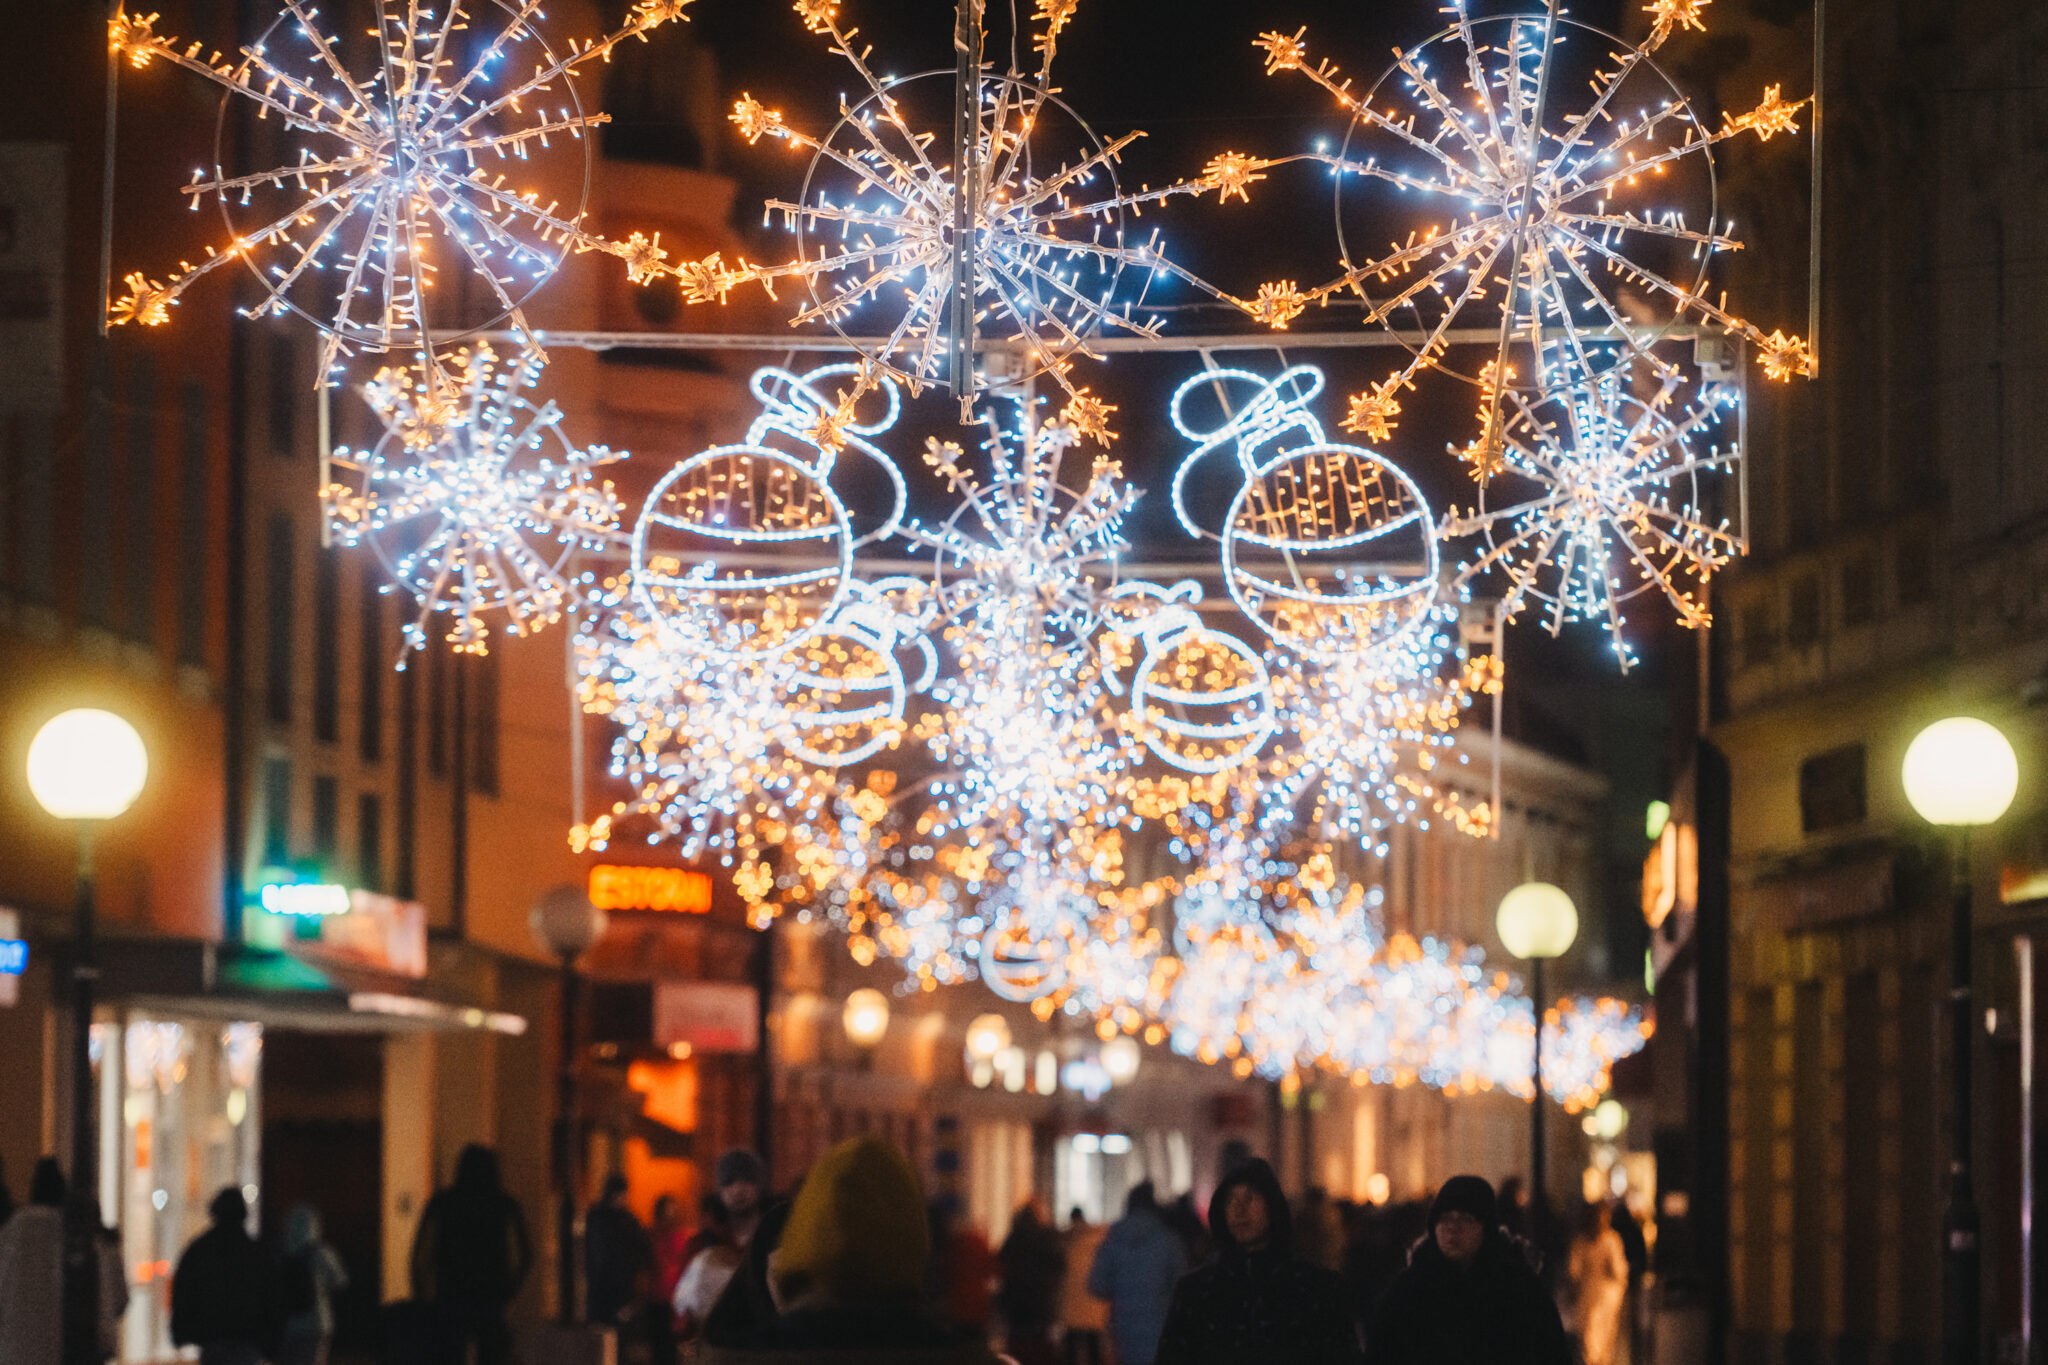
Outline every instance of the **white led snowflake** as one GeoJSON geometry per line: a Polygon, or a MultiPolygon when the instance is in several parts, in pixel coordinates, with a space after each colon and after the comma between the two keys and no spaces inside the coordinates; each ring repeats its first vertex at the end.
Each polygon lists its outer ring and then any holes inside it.
{"type": "Polygon", "coordinates": [[[623,256],[636,272],[652,265],[643,242],[608,243],[582,230],[591,154],[584,133],[605,118],[585,111],[571,79],[580,66],[608,59],[616,45],[678,18],[691,0],[638,0],[619,31],[558,50],[541,34],[541,0],[372,0],[368,44],[303,0],[289,0],[266,32],[232,58],[154,33],[155,15],[118,14],[110,24],[111,47],[137,69],[160,59],[205,77],[223,89],[222,138],[241,101],[294,136],[278,165],[230,173],[220,144],[212,171],[196,170],[184,193],[218,200],[231,238],[196,265],[186,263],[162,282],[136,271],[110,320],[160,325],[190,285],[230,260],[245,260],[265,291],[250,313],[297,313],[324,331],[319,373],[353,351],[423,350],[509,319],[524,333],[520,306],[573,249],[601,249],[623,256]],[[579,202],[567,207],[506,179],[515,170],[545,184],[572,185],[579,202]],[[568,146],[546,165],[531,163],[560,144],[568,146]]]}
{"type": "Polygon", "coordinates": [[[502,612],[509,632],[521,636],[556,620],[578,597],[570,561],[578,548],[603,549],[618,539],[619,500],[597,471],[626,456],[601,446],[576,447],[561,430],[562,411],[549,399],[537,406],[525,396],[541,375],[542,359],[531,351],[503,366],[487,343],[455,352],[442,367],[382,370],[362,392],[386,428],[377,444],[365,450],[338,447],[329,459],[332,480],[321,492],[330,527],[345,545],[368,540],[400,588],[413,596],[420,611],[405,628],[404,655],[425,645],[430,621],[442,615],[447,640],[458,649],[482,654],[488,642],[487,615],[502,612]]]}
{"type": "Polygon", "coordinates": [[[1293,158],[1328,163],[1338,180],[1340,234],[1360,232],[1358,214],[1376,220],[1382,201],[1347,203],[1347,189],[1363,181],[1402,190],[1395,202],[1435,208],[1441,217],[1380,251],[1343,241],[1343,271],[1337,278],[1304,291],[1289,280],[1268,284],[1242,306],[1269,326],[1284,327],[1308,307],[1345,293],[1359,297],[1368,323],[1387,324],[1412,350],[1411,362],[1353,400],[1347,427],[1383,440],[1401,406],[1397,396],[1423,367],[1450,368],[1444,356],[1460,329],[1478,329],[1490,339],[1489,367],[1467,375],[1493,390],[1545,391],[1561,362],[1583,375],[1605,369],[1594,343],[1607,342],[1656,365],[1652,347],[1670,326],[1688,320],[1720,328],[1752,343],[1771,378],[1813,373],[1813,358],[1799,338],[1762,331],[1707,294],[1712,256],[1741,247],[1732,223],[1719,217],[1714,194],[1713,147],[1748,131],[1764,139],[1795,129],[1798,108],[1771,86],[1757,108],[1712,127],[1652,58],[1677,30],[1702,27],[1703,0],[1652,0],[1648,35],[1634,45],[1562,16],[1554,2],[1547,13],[1475,17],[1467,0],[1451,0],[1449,26],[1422,44],[1396,52],[1394,65],[1361,94],[1328,61],[1312,62],[1302,33],[1269,32],[1258,39],[1270,72],[1301,71],[1333,96],[1353,122],[1340,152],[1293,158]],[[1568,55],[1593,68],[1589,81],[1563,71],[1568,55]]]}
{"type": "Polygon", "coordinates": [[[1704,627],[1709,619],[1703,589],[1712,572],[1745,549],[1739,532],[1726,518],[1707,513],[1708,485],[1732,473],[1740,458],[1739,448],[1704,444],[1726,409],[1737,401],[1733,388],[1712,385],[1682,401],[1678,376],[1667,373],[1647,398],[1630,391],[1631,372],[1623,367],[1537,401],[1514,391],[1504,396],[1499,460],[1471,513],[1451,512],[1442,529],[1447,536],[1480,536],[1481,544],[1461,571],[1468,579],[1490,573],[1504,581],[1503,610],[1509,617],[1535,605],[1552,635],[1574,619],[1597,622],[1605,629],[1623,669],[1635,662],[1623,608],[1631,599],[1655,592],[1668,600],[1685,626],[1704,627]]]}
{"type": "Polygon", "coordinates": [[[995,343],[1017,354],[1025,377],[1046,373],[1071,390],[1070,364],[1104,328],[1155,336],[1156,322],[1140,314],[1145,282],[1166,265],[1153,242],[1127,243],[1125,219],[1149,203],[1227,186],[1213,170],[1194,180],[1133,193],[1117,183],[1117,161],[1139,132],[1104,144],[1054,92],[1050,77],[1059,35],[1077,8],[1076,0],[1037,0],[1037,72],[993,75],[974,52],[975,85],[960,138],[954,137],[960,77],[951,70],[898,79],[876,74],[832,0],[794,0],[803,22],[853,67],[866,94],[841,106],[839,122],[822,139],[800,131],[750,95],[740,98],[730,118],[751,144],[766,136],[812,154],[800,196],[767,205],[798,238],[794,257],[785,264],[726,263],[716,255],[674,269],[691,301],[720,300],[742,283],[800,279],[811,297],[793,322],[825,321],[844,335],[882,338],[856,344],[870,364],[917,389],[927,382],[949,382],[966,421],[980,380],[973,372],[973,353],[979,343],[995,343]]]}

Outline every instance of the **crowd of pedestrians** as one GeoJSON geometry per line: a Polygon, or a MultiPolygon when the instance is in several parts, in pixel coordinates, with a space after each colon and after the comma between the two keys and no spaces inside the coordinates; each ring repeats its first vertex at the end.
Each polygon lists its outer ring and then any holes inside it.
{"type": "MultiPolygon", "coordinates": [[[[582,1321],[612,1330],[625,1365],[795,1365],[995,1365],[1495,1365],[1628,1365],[1628,1305],[1639,1292],[1647,1256],[1642,1230],[1622,1205],[1588,1207],[1568,1243],[1511,1180],[1497,1191],[1477,1175],[1452,1177],[1425,1204],[1339,1205],[1314,1188],[1292,1205],[1270,1164],[1232,1151],[1203,1215],[1187,1195],[1163,1205],[1149,1181],[1130,1189],[1122,1216],[1105,1228],[1071,1209],[1062,1230],[1035,1199],[1016,1209],[1001,1244],[993,1249],[950,1193],[929,1199],[900,1150],[866,1137],[833,1148],[786,1201],[774,1197],[760,1159],[743,1149],[723,1154],[690,1222],[673,1196],[662,1196],[644,1226],[628,1204],[625,1177],[612,1174],[582,1218],[582,1321]]],[[[254,1237],[243,1191],[229,1186],[211,1200],[209,1227],[184,1250],[170,1282],[170,1336],[206,1365],[327,1365],[350,1269],[323,1239],[317,1210],[290,1208],[275,1248],[254,1237]]],[[[495,1152],[471,1145],[421,1215],[411,1256],[412,1301],[387,1309],[379,1360],[398,1365],[511,1365],[510,1308],[533,1266],[534,1251],[519,1204],[503,1187],[495,1152]]],[[[0,1181],[0,1363],[58,1365],[63,1358],[67,1219],[89,1215],[89,1205],[68,1206],[61,1168],[47,1159],[36,1166],[26,1206],[16,1208],[0,1181]]],[[[94,1219],[101,1359],[111,1358],[127,1293],[115,1241],[94,1219]]]]}

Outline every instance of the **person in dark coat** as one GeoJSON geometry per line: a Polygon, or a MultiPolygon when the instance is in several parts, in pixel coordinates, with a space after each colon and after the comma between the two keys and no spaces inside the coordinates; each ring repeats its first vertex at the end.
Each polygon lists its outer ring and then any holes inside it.
{"type": "Polygon", "coordinates": [[[495,1151],[473,1143],[460,1152],[452,1185],[435,1193],[424,1209],[412,1249],[411,1274],[415,1298],[433,1306],[437,1358],[461,1365],[473,1343],[476,1365],[510,1365],[512,1340],[505,1312],[533,1263],[532,1245],[520,1206],[503,1188],[495,1151]]]}
{"type": "Polygon", "coordinates": [[[1349,1365],[1357,1359],[1357,1341],[1339,1275],[1326,1267],[1309,1264],[1296,1256],[1291,1213],[1277,1177],[1267,1162],[1253,1157],[1226,1174],[1210,1201],[1209,1229],[1216,1248],[1210,1260],[1179,1280],[1156,1355],[1156,1365],[1349,1365]]]}
{"type": "Polygon", "coordinates": [[[1061,1238],[1034,1200],[1025,1202],[1014,1215],[1010,1229],[997,1254],[1001,1277],[995,1304],[1005,1326],[1006,1353],[1022,1365],[1051,1365],[1058,1357],[1051,1339],[1067,1269],[1066,1249],[1061,1238]]]}
{"type": "Polygon", "coordinates": [[[1447,1180],[1431,1205],[1428,1235],[1415,1246],[1406,1269],[1394,1282],[1369,1320],[1365,1341],[1367,1365],[1571,1365],[1572,1353],[1554,1300],[1543,1287],[1525,1246],[1500,1226],[1494,1191],[1483,1178],[1467,1175],[1447,1180]]]}
{"type": "Polygon", "coordinates": [[[198,1345],[202,1365],[254,1365],[273,1354],[285,1324],[277,1260],[247,1232],[248,1206],[241,1189],[230,1186],[218,1192],[208,1207],[212,1225],[186,1248],[173,1275],[171,1298],[171,1339],[176,1346],[198,1345]]]}
{"type": "Polygon", "coordinates": [[[624,1201],[629,1184],[623,1175],[615,1172],[606,1177],[598,1202],[586,1212],[584,1237],[586,1288],[586,1320],[593,1324],[616,1327],[625,1324],[642,1300],[641,1285],[653,1268],[653,1247],[646,1230],[624,1201]]]}
{"type": "Polygon", "coordinates": [[[1112,1225],[1096,1250],[1085,1285],[1091,1295],[1108,1303],[1109,1336],[1119,1365],[1153,1365],[1168,1308],[1189,1260],[1182,1243],[1160,1210],[1152,1182],[1142,1181],[1128,1192],[1125,1216],[1112,1225]]]}

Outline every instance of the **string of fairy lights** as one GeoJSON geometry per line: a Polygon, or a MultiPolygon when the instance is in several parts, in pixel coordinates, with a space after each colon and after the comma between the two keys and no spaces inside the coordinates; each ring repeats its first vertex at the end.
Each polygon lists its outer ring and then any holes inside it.
{"type": "Polygon", "coordinates": [[[391,356],[361,388],[383,434],[323,453],[323,513],[341,543],[368,543],[414,607],[404,654],[570,623],[577,702],[612,728],[608,773],[627,795],[570,831],[578,851],[632,838],[723,861],[756,917],[825,917],[860,961],[897,960],[911,989],[973,979],[1048,1018],[1061,1010],[1252,1076],[1329,1069],[1360,1082],[1525,1090],[1539,1027],[1556,1096],[1586,1105],[1650,1026],[1620,1001],[1532,1002],[1474,946],[1387,930],[1379,875],[1397,827],[1457,840],[1498,833],[1499,781],[1474,770],[1470,716],[1499,713],[1501,631],[1514,620],[1602,630],[1622,668],[1636,660],[1628,608],[1665,602],[1683,625],[1705,628],[1710,575],[1742,551],[1739,356],[1778,381],[1816,371],[1807,342],[1745,320],[1712,284],[1714,258],[1742,245],[1715,200],[1714,148],[1796,130],[1802,105],[1770,87],[1750,111],[1709,121],[1657,58],[1703,25],[1709,0],[1652,0],[1638,41],[1580,25],[1554,0],[1522,15],[1478,16],[1451,0],[1446,26],[1357,84],[1297,32],[1248,35],[1270,74],[1305,77],[1349,119],[1340,148],[1270,156],[1224,148],[1188,177],[1130,189],[1118,169],[1136,131],[1103,140],[1058,92],[1052,67],[1079,0],[1034,0],[1028,62],[1002,69],[984,54],[979,4],[962,4],[958,71],[883,77],[837,0],[793,0],[797,19],[860,79],[824,135],[747,93],[729,115],[738,136],[807,158],[797,192],[766,207],[794,244],[785,260],[673,259],[656,234],[600,235],[587,214],[596,113],[577,86],[626,41],[655,41],[693,0],[637,0],[618,30],[590,39],[556,37],[536,0],[368,0],[365,31],[288,0],[266,33],[229,56],[157,34],[155,14],[117,14],[109,41],[132,70],[163,62],[212,82],[224,101],[213,161],[184,187],[191,207],[216,203],[229,236],[197,264],[129,273],[108,322],[164,325],[198,281],[238,259],[261,281],[251,314],[296,315],[320,333],[319,383],[346,385],[360,356],[391,356]],[[852,360],[755,373],[750,429],[676,463],[635,511],[605,477],[624,453],[569,442],[524,305],[574,251],[616,257],[630,282],[712,308],[742,289],[791,287],[792,325],[832,328],[852,360]],[[1081,381],[1107,335],[1175,347],[1147,290],[1171,278],[1281,339],[1303,314],[1338,301],[1407,348],[1404,362],[1336,405],[1317,367],[1202,368],[1158,410],[1183,443],[1169,495],[1186,535],[1214,547],[1220,595],[1127,572],[1136,488],[1116,454],[1118,412],[1081,381]],[[1335,187],[1338,266],[1325,281],[1202,279],[1132,224],[1142,211],[1276,193],[1294,166],[1335,187]],[[1445,449],[1472,494],[1440,515],[1386,450],[1417,381],[1441,372],[1477,387],[1476,431],[1445,449]],[[910,403],[943,386],[967,431],[905,460],[895,430],[910,403]],[[1736,364],[1682,364],[1671,341],[1717,335],[1736,364]],[[911,516],[914,478],[951,502],[945,518],[911,516]],[[274,130],[239,142],[224,132],[245,108],[274,130]],[[566,206],[519,181],[582,187],[566,206]],[[480,334],[504,328],[517,352],[501,358],[480,334]]]}

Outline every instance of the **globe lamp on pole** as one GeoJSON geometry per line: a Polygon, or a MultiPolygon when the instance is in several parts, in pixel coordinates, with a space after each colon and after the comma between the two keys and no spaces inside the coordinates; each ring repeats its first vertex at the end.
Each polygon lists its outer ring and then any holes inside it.
{"type": "Polygon", "coordinates": [[[1973,717],[1951,717],[1926,726],[1909,745],[1902,766],[1902,784],[1911,806],[1929,823],[1953,831],[1950,936],[1951,1008],[1951,1134],[1948,1203],[1943,1222],[1943,1358],[1946,1365],[1970,1365],[1978,1359],[1981,1330],[1981,1255],[1972,1166],[1974,1009],[1973,982],[1973,891],[1969,830],[1997,822],[2010,806],[2018,788],[2019,768],[2012,746],[1996,727],[1973,717]]]}
{"type": "Polygon", "coordinates": [[[577,1017],[580,1006],[580,978],[574,964],[603,935],[607,917],[593,905],[582,888],[564,885],[545,892],[533,906],[528,921],[538,943],[558,960],[560,988],[559,1058],[553,1160],[557,1199],[556,1220],[557,1321],[565,1327],[575,1322],[575,1273],[574,1232],[576,1208],[576,1174],[579,1167],[577,1097],[577,1017]]]}
{"type": "Polygon", "coordinates": [[[1542,1049],[1542,1032],[1545,1009],[1544,963],[1569,951],[1578,931],[1578,912],[1568,893],[1553,884],[1532,881],[1513,888],[1501,901],[1496,916],[1496,929],[1506,951],[1530,963],[1533,1036],[1531,1135],[1531,1220],[1543,1218],[1547,1213],[1545,1119],[1542,1049]]]}

